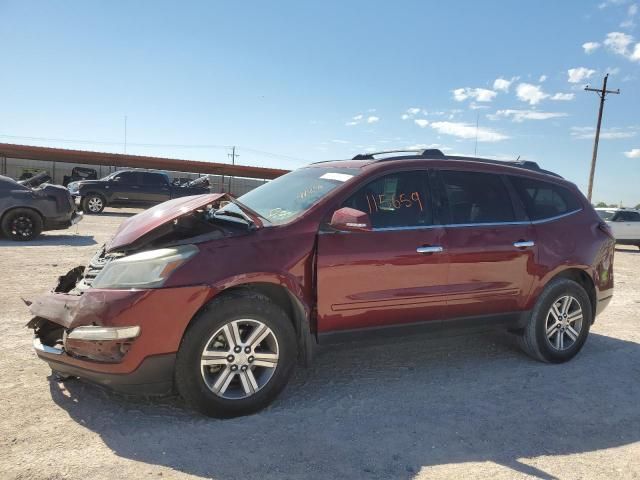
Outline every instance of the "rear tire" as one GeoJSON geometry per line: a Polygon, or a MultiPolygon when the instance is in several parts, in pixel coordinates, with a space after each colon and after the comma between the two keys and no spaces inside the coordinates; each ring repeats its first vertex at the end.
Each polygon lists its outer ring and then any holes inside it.
{"type": "Polygon", "coordinates": [[[95,194],[90,194],[82,198],[81,203],[82,208],[84,212],[91,214],[97,214],[101,213],[104,209],[106,205],[106,200],[101,195],[95,194]]]}
{"type": "Polygon", "coordinates": [[[521,346],[526,353],[536,360],[551,363],[560,363],[568,361],[580,351],[586,340],[593,320],[593,314],[591,302],[587,293],[581,285],[572,280],[561,278],[549,283],[538,299],[528,322],[519,338],[521,346]]]}
{"type": "Polygon", "coordinates": [[[196,316],[184,336],[177,355],[175,374],[175,384],[179,393],[189,406],[207,416],[225,418],[246,415],[259,411],[271,403],[283,389],[291,376],[297,357],[297,343],[294,329],[290,319],[281,308],[262,295],[250,292],[229,294],[212,302],[196,316]]]}
{"type": "Polygon", "coordinates": [[[43,221],[39,213],[27,208],[16,208],[6,213],[2,219],[1,226],[3,235],[12,240],[17,241],[28,241],[34,239],[41,233],[43,226],[43,221]]]}

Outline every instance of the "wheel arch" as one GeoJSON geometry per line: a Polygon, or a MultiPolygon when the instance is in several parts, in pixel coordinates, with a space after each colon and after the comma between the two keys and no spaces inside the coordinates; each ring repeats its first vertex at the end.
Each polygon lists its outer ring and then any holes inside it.
{"type": "Polygon", "coordinates": [[[219,288],[212,288],[212,294],[203,304],[194,315],[185,329],[182,336],[184,336],[199,313],[213,302],[227,296],[257,293],[267,298],[282,309],[291,321],[295,331],[299,349],[299,363],[307,367],[311,364],[315,350],[316,341],[311,323],[312,307],[303,299],[301,288],[293,288],[289,279],[266,277],[262,275],[257,279],[229,283],[219,288]]]}
{"type": "Polygon", "coordinates": [[[12,206],[3,211],[0,215],[0,223],[2,222],[6,215],[15,210],[20,209],[30,210],[37,214],[40,218],[44,224],[45,217],[41,211],[40,211],[36,208],[32,206],[12,206]]]}
{"type": "Polygon", "coordinates": [[[548,283],[559,278],[565,278],[576,282],[584,288],[590,300],[592,311],[592,323],[594,322],[597,306],[597,296],[595,284],[590,274],[585,270],[578,268],[567,268],[557,273],[549,279],[548,283]]]}

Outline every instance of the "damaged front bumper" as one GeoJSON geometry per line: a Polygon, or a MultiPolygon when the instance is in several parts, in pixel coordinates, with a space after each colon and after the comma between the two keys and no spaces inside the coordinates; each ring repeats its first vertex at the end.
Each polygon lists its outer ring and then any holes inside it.
{"type": "Polygon", "coordinates": [[[147,394],[163,394],[172,392],[175,356],[183,334],[190,320],[208,299],[209,287],[199,286],[139,290],[89,289],[79,292],[68,288],[82,276],[82,266],[60,278],[61,285],[66,279],[67,283],[63,288],[58,286],[55,291],[37,298],[31,303],[30,308],[33,317],[27,326],[34,330],[33,346],[38,357],[47,362],[54,371],[67,375],[79,377],[126,393],[147,394]]]}

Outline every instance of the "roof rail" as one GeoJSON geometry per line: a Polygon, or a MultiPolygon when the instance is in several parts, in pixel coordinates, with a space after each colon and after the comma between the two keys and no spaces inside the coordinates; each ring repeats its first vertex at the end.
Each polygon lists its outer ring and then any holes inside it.
{"type": "Polygon", "coordinates": [[[479,162],[513,167],[525,169],[540,172],[560,178],[562,178],[560,175],[554,172],[543,169],[534,161],[522,160],[516,160],[512,161],[506,160],[497,160],[481,158],[460,156],[445,156],[447,160],[455,160],[479,162]]]}
{"type": "MultiPolygon", "coordinates": [[[[442,151],[438,149],[401,149],[399,150],[390,150],[360,154],[353,157],[353,160],[375,160],[376,156],[400,153],[409,153],[411,157],[430,158],[445,158],[445,157],[442,151]]],[[[404,158],[401,156],[395,156],[391,158],[379,159],[382,160],[387,160],[399,158],[404,158]]]]}

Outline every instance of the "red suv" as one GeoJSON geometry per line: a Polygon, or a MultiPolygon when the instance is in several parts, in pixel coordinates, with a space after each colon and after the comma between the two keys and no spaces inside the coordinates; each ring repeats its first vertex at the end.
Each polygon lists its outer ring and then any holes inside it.
{"type": "Polygon", "coordinates": [[[353,160],[322,162],[291,172],[236,199],[218,193],[173,199],[128,219],[86,267],[78,267],[61,277],[55,290],[31,303],[35,351],[58,374],[82,378],[128,392],[163,393],[175,390],[194,408],[216,418],[253,413],[269,404],[285,386],[297,361],[307,365],[317,344],[376,331],[388,338],[393,331],[410,332],[455,324],[472,326],[501,325],[518,335],[526,352],[537,360],[556,363],[569,360],[582,348],[595,317],[612,298],[614,241],[610,231],[575,185],[531,162],[506,162],[447,156],[436,150],[358,155],[353,160]]]}

